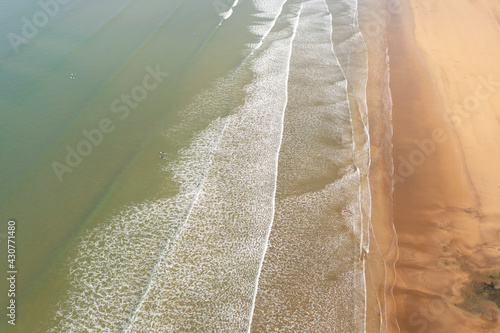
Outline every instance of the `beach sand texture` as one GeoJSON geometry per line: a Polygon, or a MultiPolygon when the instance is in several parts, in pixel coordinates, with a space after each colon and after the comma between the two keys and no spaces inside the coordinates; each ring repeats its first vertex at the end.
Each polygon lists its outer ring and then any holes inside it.
{"type": "Polygon", "coordinates": [[[500,264],[500,176],[498,170],[500,163],[500,44],[498,38],[500,31],[500,3],[491,1],[418,1],[402,2],[403,13],[394,17],[388,31],[394,127],[394,164],[395,168],[394,221],[398,237],[399,255],[396,265],[396,278],[394,293],[397,306],[396,314],[400,332],[500,332],[498,321],[500,298],[499,272],[500,264]]]}

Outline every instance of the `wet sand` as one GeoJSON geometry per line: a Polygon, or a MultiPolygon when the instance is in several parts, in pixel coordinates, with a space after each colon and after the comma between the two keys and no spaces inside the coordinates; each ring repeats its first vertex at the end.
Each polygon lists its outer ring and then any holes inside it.
{"type": "Polygon", "coordinates": [[[372,197],[371,202],[372,210],[371,214],[370,245],[365,267],[367,291],[366,302],[366,332],[385,332],[398,330],[395,318],[395,306],[392,290],[394,282],[394,265],[397,257],[396,236],[393,227],[392,204],[392,121],[391,117],[392,105],[389,87],[389,67],[387,61],[387,42],[385,34],[386,24],[386,16],[389,10],[384,0],[359,0],[359,20],[360,28],[368,50],[368,66],[369,70],[366,94],[369,120],[370,146],[371,163],[369,171],[370,186],[372,197]]]}
{"type": "Polygon", "coordinates": [[[500,46],[498,42],[500,15],[499,6],[486,1],[424,2],[411,0],[411,8],[404,0],[402,14],[393,16],[388,32],[391,79],[390,85],[393,99],[395,188],[394,199],[394,222],[398,237],[399,258],[396,264],[396,279],[394,289],[396,304],[396,316],[401,332],[500,332],[498,323],[500,250],[499,243],[500,190],[499,155],[500,137],[500,90],[496,82],[500,82],[500,46]]]}

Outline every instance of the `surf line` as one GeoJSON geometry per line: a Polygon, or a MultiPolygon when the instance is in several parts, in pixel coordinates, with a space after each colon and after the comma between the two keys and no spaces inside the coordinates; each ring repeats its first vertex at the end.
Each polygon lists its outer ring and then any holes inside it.
{"type": "MultiPolygon", "coordinates": [[[[356,149],[358,148],[356,142],[356,134],[353,121],[353,115],[349,99],[347,99],[351,131],[352,141],[351,151],[353,163],[356,172],[358,183],[358,206],[360,215],[359,220],[359,228],[360,232],[359,243],[359,253],[362,260],[363,287],[364,293],[364,307],[363,332],[366,332],[367,298],[366,263],[366,255],[369,251],[369,240],[370,236],[368,231],[366,236],[368,240],[368,244],[364,248],[365,231],[363,205],[362,184],[360,165],[360,163],[356,155],[356,149]]],[[[344,69],[336,54],[333,39],[333,15],[326,1],[327,0],[323,0],[325,6],[328,13],[330,24],[330,33],[331,51],[339,66],[341,72],[344,77],[346,95],[349,96],[349,86],[348,67],[344,69]]],[[[369,135],[367,132],[367,125],[360,114],[361,120],[363,124],[363,130],[369,146],[369,135]]],[[[354,18],[358,23],[358,2],[356,1],[355,15],[354,18]]],[[[366,109],[366,83],[365,86],[365,97],[362,104],[366,109]]],[[[371,204],[371,195],[370,197],[370,206],[371,204]]],[[[367,154],[371,154],[369,150],[367,154]]],[[[367,191],[370,191],[369,186],[367,191]]]]}
{"type": "MultiPolygon", "coordinates": [[[[172,247],[169,252],[173,252],[177,245],[177,241],[181,236],[183,232],[183,226],[190,218],[193,208],[198,201],[199,197],[208,175],[208,170],[200,184],[194,197],[187,210],[187,214],[183,223],[180,224],[179,231],[172,240],[165,242],[150,272],[150,275],[143,291],[139,297],[137,302],[122,326],[121,333],[129,333],[132,329],[139,311],[151,289],[161,261],[166,258],[165,257],[170,244],[172,247]]],[[[287,1],[284,1],[276,18],[272,21],[272,25],[262,38],[257,47],[249,54],[243,60],[238,67],[241,67],[254,53],[262,45],[263,41],[268,35],[275,25],[278,18],[281,14],[284,6],[287,1]]],[[[226,129],[230,110],[224,118],[224,123],[218,136],[212,152],[217,148],[226,129]]],[[[293,33],[291,37],[292,43],[297,29],[298,21],[302,7],[301,5],[297,15],[297,24],[295,25],[293,33]]],[[[252,302],[251,318],[253,315],[253,311],[256,295],[256,290],[252,302]]],[[[279,156],[279,152],[281,145],[281,140],[283,133],[283,129],[282,127],[279,146],[277,153],[279,156]]],[[[265,251],[260,263],[258,276],[260,276],[260,270],[265,255],[265,251]]],[[[265,245],[266,250],[271,227],[270,225],[265,245]]],[[[273,217],[275,204],[273,199],[273,217]]],[[[216,27],[211,33],[209,37],[215,32],[216,27]]],[[[288,60],[288,69],[289,71],[290,58],[288,60]]],[[[277,178],[277,162],[276,164],[276,180],[277,178]]],[[[211,153],[210,162],[213,158],[213,154],[211,153]]],[[[276,189],[275,187],[273,198],[275,197],[276,189]]],[[[288,70],[287,72],[287,83],[288,81],[288,70]]],[[[284,120],[284,113],[283,118],[282,123],[284,120]]],[[[258,280],[256,282],[258,285],[258,280]]]]}
{"type": "Polygon", "coordinates": [[[253,320],[255,305],[262,268],[268,247],[270,235],[274,221],[276,206],[276,196],[278,176],[278,168],[279,156],[283,139],[285,113],[288,100],[288,82],[289,76],[293,42],[294,42],[298,26],[303,5],[300,4],[293,30],[290,43],[290,53],[287,62],[287,66],[285,98],[286,101],[283,107],[281,123],[280,138],[276,153],[275,172],[275,180],[273,192],[272,209],[272,217],[267,232],[264,244],[264,250],[259,265],[257,276],[255,282],[254,291],[250,308],[248,331],[246,332],[250,333],[253,320]]]}
{"type": "Polygon", "coordinates": [[[267,32],[266,31],[257,45],[253,51],[252,49],[252,53],[256,51],[262,46],[263,42],[267,37],[270,32],[274,27],[279,16],[281,16],[284,6],[287,2],[287,0],[283,2],[278,13],[272,22],[271,26],[267,32]]]}
{"type": "MultiPolygon", "coordinates": [[[[164,243],[154,264],[150,272],[150,274],[142,293],[139,297],[137,303],[124,322],[121,333],[130,333],[132,329],[138,314],[153,286],[154,281],[162,260],[166,259],[166,255],[171,244],[171,252],[173,252],[177,244],[178,239],[181,237],[184,224],[190,219],[193,209],[197,202],[207,179],[210,167],[208,168],[200,184],[197,189],[193,199],[189,205],[186,216],[183,220],[182,224],[179,225],[179,230],[171,241],[167,239],[164,243]]],[[[213,148],[210,154],[210,160],[209,165],[212,166],[213,156],[213,152],[217,149],[225,131],[226,130],[229,117],[226,115],[222,128],[217,137],[213,148]]]]}
{"type": "MultiPolygon", "coordinates": [[[[348,98],[347,102],[348,106],[351,131],[352,143],[351,148],[353,163],[357,176],[359,184],[358,189],[358,205],[360,213],[359,227],[360,231],[360,250],[359,248],[360,257],[363,257],[368,250],[368,248],[365,249],[363,245],[364,235],[363,215],[362,202],[362,187],[360,164],[356,154],[357,149],[356,140],[356,133],[354,129],[353,116],[351,106],[352,106],[348,98]]],[[[349,85],[351,85],[347,74],[348,68],[343,68],[335,51],[334,46],[333,37],[332,39],[333,31],[333,16],[327,3],[326,0],[324,0],[324,3],[329,16],[330,24],[330,41],[332,46],[331,50],[339,66],[341,72],[344,77],[345,94],[349,97],[349,85]]],[[[363,127],[366,136],[366,127],[363,122],[363,127]]]]}
{"type": "MultiPolygon", "coordinates": [[[[356,140],[357,134],[354,128],[354,119],[350,101],[348,100],[352,139],[352,152],[353,162],[356,169],[357,179],[359,183],[358,188],[358,206],[360,214],[359,221],[360,238],[359,239],[359,254],[362,259],[362,265],[364,296],[364,305],[363,332],[366,332],[367,322],[366,322],[368,299],[366,273],[366,257],[370,249],[371,204],[372,199],[370,185],[368,176],[371,164],[371,157],[369,127],[368,120],[362,117],[367,115],[367,110],[366,93],[368,76],[366,75],[363,80],[363,97],[360,104],[364,111],[359,110],[359,115],[363,128],[363,136],[366,142],[358,147],[356,140]],[[367,154],[368,162],[366,166],[368,172],[366,178],[362,177],[361,169],[363,165],[356,153],[358,149],[362,149],[366,146],[368,147],[367,154]],[[367,211],[364,211],[363,201],[363,186],[365,180],[366,186],[368,204],[367,211]]],[[[332,46],[332,52],[338,63],[346,83],[346,92],[349,96],[349,85],[355,86],[350,81],[348,76],[349,68],[349,63],[344,70],[336,54],[333,41],[333,14],[328,5],[326,0],[323,0],[330,19],[330,38],[332,46]]],[[[362,35],[359,29],[359,2],[356,0],[353,8],[353,20],[354,26],[351,26],[353,36],[359,34],[362,43],[366,50],[366,44],[362,35]]],[[[363,63],[368,69],[368,59],[363,63]]],[[[358,94],[355,94],[356,99],[359,100],[358,94]]],[[[352,53],[352,46],[349,52],[352,53]]]]}

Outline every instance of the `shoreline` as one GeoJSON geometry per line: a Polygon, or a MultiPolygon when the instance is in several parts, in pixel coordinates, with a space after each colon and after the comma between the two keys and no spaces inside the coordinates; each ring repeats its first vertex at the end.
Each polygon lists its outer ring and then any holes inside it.
{"type": "Polygon", "coordinates": [[[395,310],[394,298],[392,292],[394,281],[394,266],[397,256],[397,236],[394,231],[392,223],[393,218],[392,205],[393,188],[392,173],[392,108],[391,93],[389,89],[389,65],[387,61],[386,16],[398,9],[388,7],[385,0],[359,0],[359,22],[368,52],[368,79],[366,92],[367,100],[371,162],[369,168],[369,181],[371,192],[371,212],[369,248],[365,263],[366,303],[366,332],[386,332],[397,331],[397,323],[393,314],[395,310]]]}
{"type": "Polygon", "coordinates": [[[500,177],[494,171],[495,163],[484,163],[488,159],[499,160],[495,149],[498,138],[494,104],[498,105],[498,96],[493,96],[495,81],[488,77],[488,71],[481,72],[482,59],[472,53],[487,53],[491,44],[493,28],[487,29],[491,21],[486,3],[482,0],[470,21],[479,26],[476,32],[486,29],[481,35],[475,35],[478,40],[485,39],[491,43],[477,42],[471,34],[469,39],[457,39],[469,28],[462,24],[467,18],[462,12],[469,13],[473,6],[458,2],[448,6],[404,0],[402,13],[396,17],[388,31],[391,80],[390,85],[393,99],[395,187],[394,206],[394,223],[398,236],[399,258],[396,264],[396,280],[394,292],[396,303],[396,316],[401,332],[444,332],[455,331],[466,332],[491,331],[499,328],[497,320],[499,314],[496,288],[499,263],[498,231],[494,219],[499,216],[499,210],[492,204],[500,199],[500,177]],[[465,124],[465,116],[449,110],[459,101],[465,101],[481,85],[483,91],[490,91],[490,97],[485,103],[491,108],[480,114],[476,113],[474,124],[465,124]],[[481,137],[484,132],[493,137],[481,137]]]}

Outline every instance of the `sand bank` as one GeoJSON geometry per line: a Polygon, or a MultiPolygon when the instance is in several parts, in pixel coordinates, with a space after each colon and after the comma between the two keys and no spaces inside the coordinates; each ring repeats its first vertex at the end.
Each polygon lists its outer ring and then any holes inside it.
{"type": "Polygon", "coordinates": [[[394,291],[396,302],[396,315],[401,332],[500,332],[498,321],[500,250],[499,234],[500,200],[500,85],[500,45],[498,38],[500,31],[500,5],[487,0],[442,2],[410,0],[410,5],[404,0],[401,14],[393,17],[388,32],[394,124],[394,159],[395,171],[394,222],[398,236],[399,259],[396,264],[396,281],[394,291]]]}

